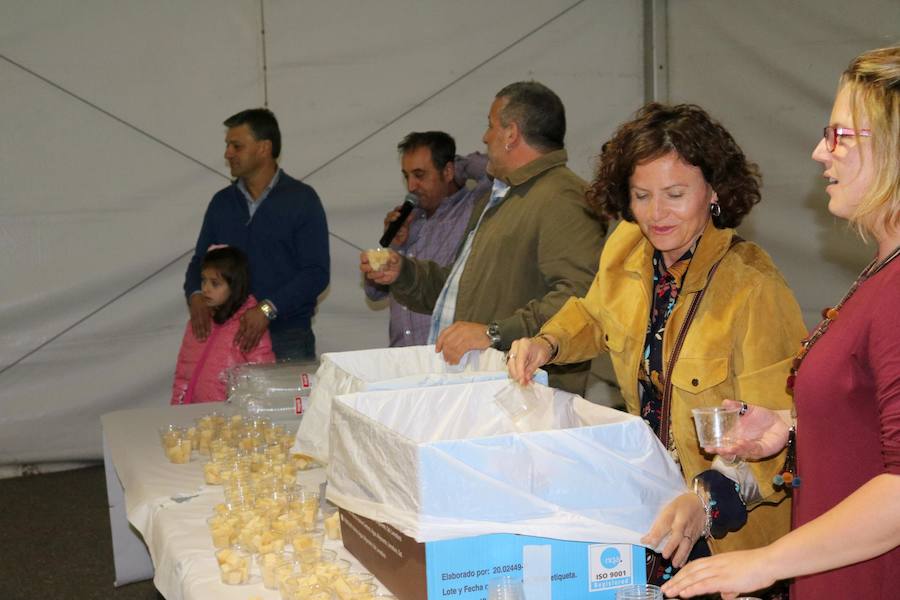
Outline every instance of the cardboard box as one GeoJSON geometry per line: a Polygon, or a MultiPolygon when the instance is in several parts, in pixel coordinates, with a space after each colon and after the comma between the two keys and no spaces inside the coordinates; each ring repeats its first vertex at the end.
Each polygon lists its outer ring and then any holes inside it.
{"type": "Polygon", "coordinates": [[[447,386],[391,391],[371,391],[339,396],[334,403],[327,497],[333,504],[376,521],[387,523],[416,540],[426,542],[502,533],[592,542],[637,544],[663,507],[685,490],[683,478],[661,443],[641,418],[590,403],[577,396],[535,384],[528,389],[536,395],[537,407],[523,419],[514,423],[493,399],[494,393],[508,388],[509,382],[499,380],[447,386]]]}
{"type": "Polygon", "coordinates": [[[494,534],[465,538],[419,543],[389,525],[371,520],[341,509],[341,524],[344,547],[401,600],[430,600],[450,598],[457,600],[487,600],[490,579],[507,575],[523,579],[527,589],[543,590],[537,597],[571,600],[614,600],[616,589],[627,585],[646,583],[645,548],[638,546],[567,541],[511,534],[494,534]]]}

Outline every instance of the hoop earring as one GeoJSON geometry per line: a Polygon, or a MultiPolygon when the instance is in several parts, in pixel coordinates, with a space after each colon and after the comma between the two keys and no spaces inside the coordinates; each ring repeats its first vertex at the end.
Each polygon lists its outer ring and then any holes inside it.
{"type": "Polygon", "coordinates": [[[719,217],[721,214],[721,205],[717,202],[712,202],[709,207],[710,212],[713,217],[719,217]]]}
{"type": "Polygon", "coordinates": [[[510,151],[510,147],[509,144],[505,144],[504,149],[508,152],[510,151]]]}

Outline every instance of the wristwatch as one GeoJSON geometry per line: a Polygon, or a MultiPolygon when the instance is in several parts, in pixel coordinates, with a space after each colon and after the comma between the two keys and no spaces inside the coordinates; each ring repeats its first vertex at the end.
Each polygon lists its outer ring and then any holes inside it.
{"type": "Polygon", "coordinates": [[[277,311],[273,305],[268,300],[264,300],[258,305],[260,309],[269,321],[271,321],[275,319],[277,315],[277,311]]]}
{"type": "Polygon", "coordinates": [[[489,324],[485,333],[490,340],[491,347],[495,348],[499,348],[501,341],[501,334],[499,324],[495,321],[489,324]]]}

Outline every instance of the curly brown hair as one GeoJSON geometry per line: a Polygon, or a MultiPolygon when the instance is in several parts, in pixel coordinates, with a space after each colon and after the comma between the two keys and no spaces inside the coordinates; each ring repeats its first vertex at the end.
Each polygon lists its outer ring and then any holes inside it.
{"type": "Polygon", "coordinates": [[[611,139],[604,144],[598,159],[596,175],[587,194],[588,203],[602,219],[623,219],[633,222],[634,218],[630,208],[629,180],[636,166],[674,152],[684,161],[700,169],[706,181],[717,194],[721,212],[718,217],[712,216],[716,228],[736,227],[761,198],[759,188],[762,180],[758,166],[748,160],[729,132],[700,107],[692,104],[666,105],[654,102],[647,104],[638,111],[633,119],[620,126],[611,139]]]}

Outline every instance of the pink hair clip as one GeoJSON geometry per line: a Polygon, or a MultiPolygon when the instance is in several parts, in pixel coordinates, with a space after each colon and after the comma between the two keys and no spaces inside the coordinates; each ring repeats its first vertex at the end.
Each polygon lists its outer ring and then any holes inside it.
{"type": "Polygon", "coordinates": [[[230,247],[226,244],[213,244],[208,247],[207,252],[215,250],[230,247]]]}

